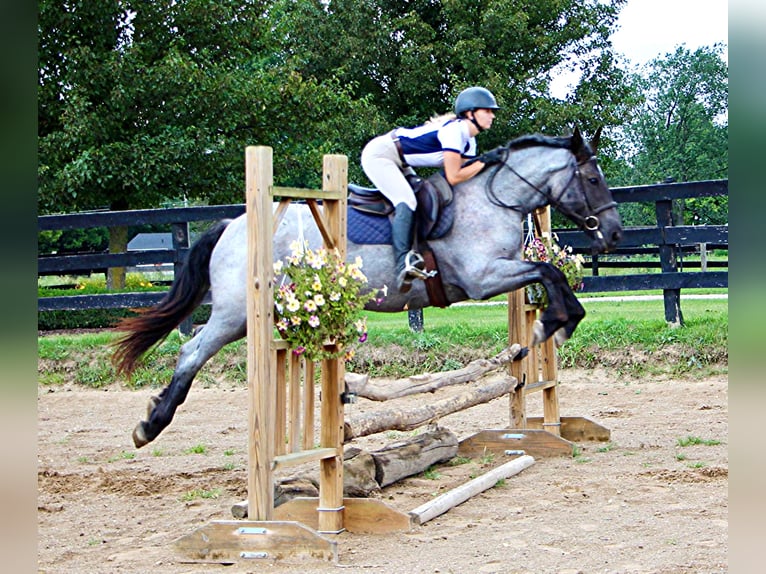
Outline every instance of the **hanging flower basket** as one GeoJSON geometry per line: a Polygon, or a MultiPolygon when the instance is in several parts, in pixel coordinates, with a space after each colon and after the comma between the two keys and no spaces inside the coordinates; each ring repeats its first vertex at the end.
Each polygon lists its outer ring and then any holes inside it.
{"type": "MultiPolygon", "coordinates": [[[[523,253],[525,260],[551,263],[563,272],[570,287],[574,292],[583,288],[583,266],[584,260],[580,254],[573,254],[571,246],[560,246],[557,242],[558,237],[554,234],[531,238],[526,244],[523,253]]],[[[548,306],[548,298],[547,293],[541,283],[533,283],[525,287],[525,299],[528,304],[544,308],[548,306]]]]}
{"type": "MultiPolygon", "coordinates": [[[[295,354],[304,354],[311,361],[340,357],[353,358],[354,344],[364,342],[367,338],[366,316],[359,316],[366,303],[376,298],[376,290],[367,290],[367,278],[361,270],[363,261],[358,257],[354,263],[345,263],[337,250],[329,251],[323,248],[311,251],[306,242],[294,241],[291,245],[292,254],[274,265],[274,272],[278,279],[274,296],[276,329],[295,354]]],[[[385,297],[385,287],[377,293],[385,297]]]]}

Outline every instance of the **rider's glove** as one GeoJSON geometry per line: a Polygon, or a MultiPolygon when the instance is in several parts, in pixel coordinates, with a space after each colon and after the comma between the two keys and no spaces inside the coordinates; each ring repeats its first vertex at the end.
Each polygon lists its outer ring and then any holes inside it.
{"type": "Polygon", "coordinates": [[[504,161],[507,150],[501,146],[484,153],[465,162],[464,166],[470,165],[476,162],[482,162],[486,166],[498,163],[502,163],[504,161]]]}
{"type": "Polygon", "coordinates": [[[490,165],[503,162],[505,158],[506,150],[501,147],[497,147],[479,156],[478,160],[486,165],[490,165]]]}

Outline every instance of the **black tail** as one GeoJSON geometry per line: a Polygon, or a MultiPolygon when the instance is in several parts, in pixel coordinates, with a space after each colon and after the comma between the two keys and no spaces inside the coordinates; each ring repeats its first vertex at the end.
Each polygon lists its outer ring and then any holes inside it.
{"type": "Polygon", "coordinates": [[[117,326],[115,330],[128,333],[114,343],[116,350],[113,355],[112,360],[118,373],[130,375],[136,366],[138,360],[153,346],[162,340],[200,305],[210,286],[209,265],[212,252],[221,235],[231,220],[223,220],[216,223],[198,239],[190,249],[181,271],[176,277],[166,296],[155,306],[144,311],[139,316],[123,319],[117,326]]]}

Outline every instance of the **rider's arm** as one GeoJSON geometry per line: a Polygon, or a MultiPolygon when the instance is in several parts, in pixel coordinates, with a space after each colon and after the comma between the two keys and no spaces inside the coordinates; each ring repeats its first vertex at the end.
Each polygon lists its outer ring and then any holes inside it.
{"type": "Polygon", "coordinates": [[[444,150],[443,157],[444,169],[446,178],[450,185],[454,185],[467,180],[474,176],[484,167],[484,163],[478,161],[466,166],[463,165],[464,160],[460,154],[454,151],[448,151],[444,150]]]}

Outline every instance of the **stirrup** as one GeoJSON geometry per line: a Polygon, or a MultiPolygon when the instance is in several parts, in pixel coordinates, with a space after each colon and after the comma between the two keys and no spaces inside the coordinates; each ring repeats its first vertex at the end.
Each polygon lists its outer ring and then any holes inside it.
{"type": "Polygon", "coordinates": [[[414,278],[425,280],[435,276],[438,272],[437,270],[425,271],[425,261],[421,254],[411,249],[406,255],[405,260],[404,273],[414,278]]]}

